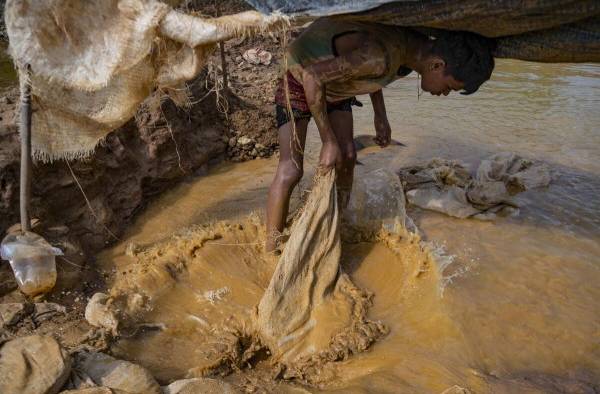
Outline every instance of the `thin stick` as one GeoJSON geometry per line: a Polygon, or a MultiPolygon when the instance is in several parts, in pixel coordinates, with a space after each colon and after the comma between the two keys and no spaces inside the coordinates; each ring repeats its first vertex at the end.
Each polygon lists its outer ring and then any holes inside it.
{"type": "Polygon", "coordinates": [[[31,231],[31,226],[29,210],[31,193],[31,178],[32,174],[31,165],[31,122],[32,116],[31,103],[30,66],[28,63],[25,67],[25,72],[21,74],[21,96],[20,121],[21,151],[20,176],[20,212],[21,232],[31,231]]]}
{"type": "Polygon", "coordinates": [[[78,187],[81,192],[88,207],[92,215],[98,224],[100,224],[115,240],[120,241],[120,239],[105,225],[100,220],[96,214],[80,183],[78,179],[75,175],[67,159],[65,161],[70,172],[78,187]]]}

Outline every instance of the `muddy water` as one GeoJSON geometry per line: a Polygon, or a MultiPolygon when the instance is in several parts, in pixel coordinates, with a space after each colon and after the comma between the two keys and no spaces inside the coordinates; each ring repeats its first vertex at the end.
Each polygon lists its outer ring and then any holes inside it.
{"type": "MultiPolygon", "coordinates": [[[[436,263],[424,275],[415,270],[419,256],[398,257],[382,244],[345,245],[344,266],[358,285],[376,293],[371,318],[384,320],[392,332],[371,350],[336,366],[332,383],[323,390],[327,392],[438,393],[456,384],[480,393],[495,392],[593,392],[592,385],[600,381],[600,218],[600,130],[600,67],[592,65],[545,65],[501,60],[492,80],[475,96],[417,97],[417,79],[411,76],[384,90],[393,136],[409,146],[405,148],[367,149],[358,158],[369,168],[392,168],[440,157],[460,159],[475,166],[482,157],[501,151],[511,151],[549,163],[557,178],[547,190],[526,192],[516,199],[522,207],[520,216],[489,222],[453,219],[440,214],[413,209],[408,210],[436,257],[436,263]]],[[[235,220],[253,211],[261,211],[277,160],[269,159],[235,165],[225,164],[167,194],[148,209],[131,228],[121,244],[101,255],[101,262],[120,271],[132,262],[123,252],[130,241],[143,247],[168,238],[185,227],[213,219],[235,220]]],[[[159,350],[147,351],[152,342],[132,343],[128,357],[142,361],[149,352],[165,360],[163,368],[179,371],[174,353],[184,349],[164,343],[159,350]]],[[[364,97],[365,108],[355,109],[355,134],[372,133],[372,110],[364,97]]],[[[320,145],[313,125],[307,147],[309,179],[320,145]]],[[[295,201],[310,182],[305,179],[294,196],[295,201]]],[[[165,373],[163,379],[178,375],[165,373]]]]}

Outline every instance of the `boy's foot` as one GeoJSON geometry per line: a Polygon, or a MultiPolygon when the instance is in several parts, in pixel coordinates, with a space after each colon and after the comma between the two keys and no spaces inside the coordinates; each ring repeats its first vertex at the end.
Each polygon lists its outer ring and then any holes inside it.
{"type": "Polygon", "coordinates": [[[288,237],[280,232],[276,230],[271,233],[272,234],[267,234],[267,238],[265,244],[265,252],[273,254],[277,256],[281,254],[281,245],[286,241],[288,237]]]}

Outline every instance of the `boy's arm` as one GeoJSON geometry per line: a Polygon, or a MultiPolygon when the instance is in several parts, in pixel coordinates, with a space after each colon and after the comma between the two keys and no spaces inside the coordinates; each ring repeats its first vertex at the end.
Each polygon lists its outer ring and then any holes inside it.
{"type": "Polygon", "coordinates": [[[382,147],[389,146],[391,139],[391,128],[388,121],[386,111],[384,99],[383,95],[382,90],[370,94],[371,99],[374,111],[374,124],[376,132],[376,136],[374,139],[375,142],[382,147]]]}
{"type": "Polygon", "coordinates": [[[323,145],[320,157],[320,166],[328,168],[335,166],[341,160],[341,152],[327,115],[326,104],[326,84],[330,82],[348,81],[354,78],[369,75],[379,75],[384,72],[386,65],[385,53],[379,44],[373,43],[365,43],[364,45],[348,54],[344,54],[333,59],[313,64],[303,69],[302,81],[309,107],[317,125],[323,145]]]}

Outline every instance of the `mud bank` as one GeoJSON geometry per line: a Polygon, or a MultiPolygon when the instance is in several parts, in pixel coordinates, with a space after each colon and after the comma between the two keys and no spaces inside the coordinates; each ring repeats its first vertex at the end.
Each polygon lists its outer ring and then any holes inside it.
{"type": "MultiPolygon", "coordinates": [[[[64,250],[67,256],[79,264],[85,261],[77,257],[82,251],[89,252],[97,251],[116,240],[133,217],[153,197],[187,176],[191,176],[212,160],[219,158],[225,150],[223,121],[208,102],[201,102],[184,112],[168,100],[159,107],[140,111],[139,116],[109,136],[89,160],[72,162],[58,161],[50,164],[36,163],[33,170],[32,217],[41,218],[34,230],[47,237],[50,242],[64,250]],[[89,200],[89,206],[81,190],[89,200]]],[[[0,228],[4,231],[18,220],[19,143],[17,127],[14,123],[16,93],[4,97],[6,105],[1,109],[2,125],[0,131],[3,143],[0,149],[0,174],[1,196],[0,228]]]]}
{"type": "MultiPolygon", "coordinates": [[[[158,91],[143,104],[135,118],[119,129],[111,133],[88,160],[70,162],[74,177],[65,161],[35,164],[32,203],[32,216],[40,219],[35,230],[66,252],[67,258],[81,266],[93,262],[93,254],[118,239],[131,221],[153,198],[182,181],[205,173],[210,165],[223,159],[237,162],[272,156],[277,150],[277,139],[272,104],[273,92],[278,71],[279,42],[278,38],[264,37],[230,42],[226,44],[226,58],[229,88],[223,90],[221,59],[218,52],[213,55],[201,76],[187,84],[187,97],[177,96],[174,101],[166,94],[159,97],[158,91]],[[259,45],[273,52],[273,61],[268,65],[253,65],[243,61],[241,56],[245,51],[259,45]]],[[[0,101],[0,136],[3,142],[0,148],[0,232],[4,233],[9,227],[18,222],[19,158],[20,151],[16,115],[18,92],[15,88],[8,88],[0,101]]],[[[17,287],[3,264],[1,274],[0,295],[17,287]]],[[[243,9],[237,1],[223,5],[221,12],[239,11],[243,9]]],[[[214,7],[202,3],[194,6],[210,16],[215,13],[214,7]]]]}

